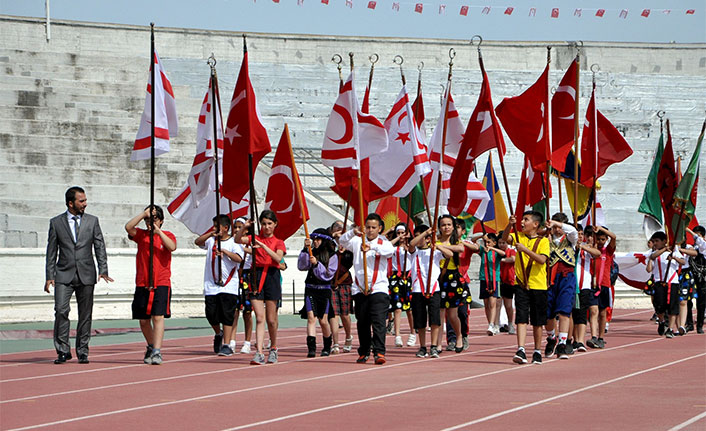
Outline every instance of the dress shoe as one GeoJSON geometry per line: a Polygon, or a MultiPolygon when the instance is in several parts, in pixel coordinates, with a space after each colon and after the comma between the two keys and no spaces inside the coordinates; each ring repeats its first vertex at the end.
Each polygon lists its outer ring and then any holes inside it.
{"type": "Polygon", "coordinates": [[[78,363],[81,364],[88,364],[89,362],[88,355],[86,354],[82,354],[78,355],[78,363]]]}
{"type": "Polygon", "coordinates": [[[54,363],[57,364],[62,364],[66,362],[67,361],[72,359],[71,353],[59,353],[57,359],[54,360],[54,363]]]}

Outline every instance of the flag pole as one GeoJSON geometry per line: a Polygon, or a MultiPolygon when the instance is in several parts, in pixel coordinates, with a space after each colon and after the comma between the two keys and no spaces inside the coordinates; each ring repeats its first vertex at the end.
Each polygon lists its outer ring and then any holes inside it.
{"type": "MultiPolygon", "coordinates": [[[[429,203],[425,188],[421,178],[420,181],[422,188],[423,201],[429,222],[429,225],[431,225],[432,221],[429,203]]],[[[418,71],[418,76],[417,99],[419,99],[421,95],[422,81],[422,71],[424,67],[424,62],[421,60],[417,67],[418,71]]],[[[415,117],[415,123],[419,118],[419,104],[416,104],[414,113],[415,117]]]]}
{"type": "MultiPolygon", "coordinates": [[[[284,127],[290,154],[291,155],[292,171],[296,196],[300,209],[306,238],[309,238],[309,233],[305,211],[305,206],[303,192],[300,186],[300,181],[298,171],[296,167],[292,146],[291,139],[287,123],[285,123],[284,127]]],[[[311,258],[313,255],[311,246],[307,246],[309,255],[311,258]]]]}
{"type": "Polygon", "coordinates": [[[432,221],[432,235],[431,248],[426,288],[427,292],[423,292],[427,298],[431,290],[430,284],[434,258],[433,258],[436,246],[436,235],[438,220],[439,203],[441,190],[443,163],[444,165],[446,139],[448,122],[448,115],[450,103],[451,93],[452,74],[453,60],[456,54],[455,50],[452,47],[449,51],[449,57],[450,57],[446,91],[446,101],[444,109],[444,118],[442,132],[442,141],[437,180],[435,196],[435,205],[434,218],[432,221]]]}
{"type": "Polygon", "coordinates": [[[153,213],[154,209],[155,189],[155,100],[155,74],[156,70],[155,63],[156,57],[155,53],[154,30],[154,23],[151,21],[150,26],[151,45],[150,50],[150,74],[151,84],[150,93],[151,103],[150,107],[151,113],[151,117],[150,125],[151,131],[150,162],[150,194],[149,227],[150,236],[149,247],[148,286],[151,290],[155,287],[154,282],[154,217],[153,213]]]}
{"type": "Polygon", "coordinates": [[[579,83],[580,75],[580,50],[577,44],[576,65],[576,92],[575,99],[574,122],[574,179],[573,186],[574,190],[573,205],[573,215],[574,227],[578,228],[578,183],[579,179],[578,172],[579,164],[578,160],[579,154],[579,105],[580,87],[579,83]]]}
{"type": "MultiPolygon", "coordinates": [[[[361,237],[361,249],[364,249],[365,244],[364,221],[366,216],[364,213],[368,210],[363,208],[363,196],[361,172],[362,164],[360,158],[360,150],[359,145],[356,145],[356,156],[358,160],[357,178],[358,192],[359,215],[358,226],[363,231],[361,237]]],[[[364,288],[363,292],[365,295],[369,295],[368,282],[367,253],[362,250],[364,273],[364,288]]],[[[354,52],[349,52],[350,64],[351,73],[354,69],[354,52]]],[[[358,136],[356,132],[356,141],[358,141],[358,136]]]]}
{"type": "MultiPolygon", "coordinates": [[[[217,85],[216,61],[215,57],[212,53],[207,62],[211,70],[211,105],[213,128],[212,148],[214,149],[214,167],[215,183],[216,217],[220,216],[220,187],[218,163],[217,116],[217,111],[220,107],[219,100],[216,96],[218,92],[217,85]]],[[[218,252],[218,280],[215,284],[222,285],[222,267],[221,246],[221,240],[219,234],[216,237],[216,244],[218,252]]]]}
{"type": "MultiPolygon", "coordinates": [[[[551,155],[552,148],[551,117],[551,107],[550,88],[548,87],[546,103],[547,110],[544,122],[545,124],[544,130],[546,130],[549,153],[551,155]]],[[[550,191],[551,158],[547,162],[545,182],[546,184],[545,196],[546,214],[546,219],[551,218],[550,209],[550,199],[549,195],[550,191]]],[[[547,67],[549,67],[551,60],[551,46],[547,46],[547,67]]]]}

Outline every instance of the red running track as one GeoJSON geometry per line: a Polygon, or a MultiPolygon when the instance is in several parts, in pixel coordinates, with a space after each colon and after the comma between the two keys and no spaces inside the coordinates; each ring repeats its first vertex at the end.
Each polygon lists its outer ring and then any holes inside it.
{"type": "Polygon", "coordinates": [[[0,355],[0,428],[4,430],[37,429],[126,429],[130,428],[219,430],[251,429],[282,430],[322,428],[355,429],[411,429],[428,430],[525,428],[536,429],[706,430],[706,337],[695,334],[669,339],[659,338],[648,311],[621,310],[615,313],[605,349],[574,354],[569,361],[546,359],[542,365],[515,365],[510,361],[516,348],[516,337],[503,334],[492,337],[485,336],[484,317],[477,310],[471,320],[471,349],[463,353],[444,352],[439,360],[414,358],[415,348],[388,348],[387,365],[355,364],[355,353],[307,359],[303,328],[281,330],[280,361],[277,365],[249,366],[250,356],[216,357],[211,351],[211,338],[205,337],[168,340],[163,350],[165,361],[160,367],[141,364],[143,346],[138,343],[94,347],[88,365],[73,362],[58,366],[52,364],[53,351],[31,352],[0,355]]]}

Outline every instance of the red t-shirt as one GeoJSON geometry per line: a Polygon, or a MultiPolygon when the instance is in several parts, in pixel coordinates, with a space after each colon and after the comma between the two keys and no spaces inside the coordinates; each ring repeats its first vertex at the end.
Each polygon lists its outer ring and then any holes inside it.
{"type": "MultiPolygon", "coordinates": [[[[515,285],[515,264],[513,263],[500,262],[501,269],[500,274],[502,284],[515,285]]],[[[505,257],[509,257],[516,256],[516,250],[508,246],[505,250],[505,257]]]]}
{"type": "MultiPolygon", "coordinates": [[[[129,239],[137,243],[136,268],[136,278],[135,280],[136,286],[148,287],[149,269],[149,248],[150,241],[148,231],[137,227],[135,237],[129,236],[129,239]]],[[[159,235],[154,234],[154,254],[153,259],[154,279],[156,286],[171,286],[171,252],[163,244],[159,235]]],[[[176,245],[176,238],[171,232],[163,231],[165,235],[171,239],[176,245]]]]}
{"type": "MultiPolygon", "coordinates": [[[[274,260],[270,256],[263,248],[255,248],[255,262],[257,267],[263,267],[266,265],[278,267],[280,262],[274,260]]],[[[284,241],[273,236],[268,238],[266,238],[256,235],[255,238],[275,252],[282,250],[286,255],[286,249],[284,241]]]]}
{"type": "Polygon", "coordinates": [[[615,249],[614,244],[610,243],[601,250],[601,256],[592,260],[592,272],[599,286],[611,287],[610,277],[611,269],[614,258],[615,249]]]}

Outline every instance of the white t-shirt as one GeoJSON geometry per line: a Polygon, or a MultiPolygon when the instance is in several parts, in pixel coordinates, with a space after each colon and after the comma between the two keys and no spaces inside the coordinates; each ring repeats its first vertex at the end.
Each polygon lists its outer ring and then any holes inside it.
{"type": "Polygon", "coordinates": [[[401,272],[404,270],[411,271],[412,265],[412,253],[406,252],[404,248],[397,246],[390,260],[392,265],[392,269],[393,273],[401,272]],[[406,259],[406,265],[404,264],[406,259]]]}
{"type": "MultiPolygon", "coordinates": [[[[673,258],[668,265],[669,252],[663,252],[658,258],[653,261],[653,268],[652,273],[656,282],[663,281],[665,274],[668,278],[668,284],[678,283],[678,271],[680,267],[679,263],[673,258]],[[669,264],[669,272],[666,271],[669,264]]],[[[683,259],[684,256],[678,250],[674,250],[673,257],[683,259]]]]}
{"type": "Polygon", "coordinates": [[[438,280],[441,272],[440,263],[443,258],[443,254],[437,249],[435,249],[434,258],[431,275],[431,288],[427,289],[429,271],[429,260],[431,253],[431,248],[417,249],[414,254],[411,277],[412,279],[412,293],[426,293],[427,290],[432,294],[438,290],[438,280]]]}
{"type": "MultiPolygon", "coordinates": [[[[204,272],[204,295],[208,296],[223,293],[238,294],[239,281],[238,272],[239,264],[222,254],[221,263],[221,281],[225,284],[221,286],[214,281],[218,279],[218,269],[217,265],[218,259],[216,255],[217,247],[215,238],[211,237],[206,240],[205,244],[201,248],[207,250],[204,272]]],[[[244,252],[242,246],[236,243],[232,237],[221,241],[221,249],[239,255],[242,259],[244,252]]]]}
{"type": "MultiPolygon", "coordinates": [[[[389,285],[387,277],[387,272],[388,258],[392,256],[394,252],[394,247],[385,237],[379,236],[371,241],[366,239],[366,242],[370,247],[366,254],[368,282],[368,288],[370,293],[389,293],[389,285]]],[[[364,286],[364,277],[363,254],[361,250],[361,245],[362,241],[360,237],[356,236],[355,231],[351,229],[340,237],[339,241],[340,245],[353,253],[354,282],[351,288],[351,294],[355,295],[363,292],[364,286]]]]}

